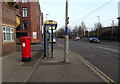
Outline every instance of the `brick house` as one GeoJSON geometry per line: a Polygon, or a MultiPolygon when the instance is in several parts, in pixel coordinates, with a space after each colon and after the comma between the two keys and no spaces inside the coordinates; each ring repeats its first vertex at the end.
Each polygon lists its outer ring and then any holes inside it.
{"type": "Polygon", "coordinates": [[[2,50],[1,55],[9,54],[10,53],[16,50],[16,28],[20,23],[20,17],[18,7],[17,5],[19,5],[15,2],[0,2],[0,4],[2,7],[1,6],[2,10],[1,12],[2,14],[1,18],[2,16],[1,20],[2,19],[1,25],[0,23],[1,27],[0,26],[1,31],[0,38],[2,38],[1,41],[2,39],[1,43],[2,41],[2,50]]]}
{"type": "Polygon", "coordinates": [[[21,21],[21,25],[16,29],[17,43],[21,42],[20,41],[20,40],[19,38],[24,36],[28,36],[31,37],[31,43],[37,43],[41,41],[42,39],[42,22],[43,24],[42,20],[43,22],[42,17],[42,15],[39,2],[35,1],[37,2],[27,2],[27,0],[23,0],[19,3],[20,7],[21,21]]]}

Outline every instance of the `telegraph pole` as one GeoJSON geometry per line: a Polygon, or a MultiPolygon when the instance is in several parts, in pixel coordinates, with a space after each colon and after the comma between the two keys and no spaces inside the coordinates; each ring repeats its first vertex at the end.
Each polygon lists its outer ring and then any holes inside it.
{"type": "Polygon", "coordinates": [[[68,0],[66,0],[66,4],[65,15],[66,15],[65,18],[65,35],[64,48],[64,62],[68,62],[68,56],[69,46],[69,42],[68,29],[68,18],[69,20],[68,13],[68,0]]]}

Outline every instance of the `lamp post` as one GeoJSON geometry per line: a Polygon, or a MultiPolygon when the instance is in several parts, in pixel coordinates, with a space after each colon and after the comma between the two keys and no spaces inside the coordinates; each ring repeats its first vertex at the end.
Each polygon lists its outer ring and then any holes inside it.
{"type": "Polygon", "coordinates": [[[96,16],[98,17],[98,27],[97,34],[97,38],[99,38],[100,28],[100,16],[96,16]]]}
{"type": "Polygon", "coordinates": [[[69,42],[68,29],[68,22],[69,24],[68,19],[69,19],[68,14],[68,0],[66,0],[66,4],[65,13],[65,35],[64,48],[64,62],[68,62],[68,54],[69,46],[69,42]]]}
{"type": "Polygon", "coordinates": [[[50,14],[46,14],[46,19],[47,21],[47,16],[50,14]]]}

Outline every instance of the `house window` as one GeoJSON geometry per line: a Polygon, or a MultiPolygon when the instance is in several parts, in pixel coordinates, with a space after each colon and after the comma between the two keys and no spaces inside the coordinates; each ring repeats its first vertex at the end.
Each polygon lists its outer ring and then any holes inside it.
{"type": "Polygon", "coordinates": [[[27,17],[27,9],[28,8],[24,7],[22,9],[22,17],[27,17]]]}
{"type": "Polygon", "coordinates": [[[27,22],[28,24],[27,20],[23,20],[22,23],[22,30],[27,30],[28,29],[27,22]]]}
{"type": "Polygon", "coordinates": [[[22,0],[22,3],[27,3],[27,0],[22,0]]]}
{"type": "Polygon", "coordinates": [[[2,27],[3,31],[3,41],[14,41],[14,29],[10,27],[6,27],[4,26],[2,27]]]}

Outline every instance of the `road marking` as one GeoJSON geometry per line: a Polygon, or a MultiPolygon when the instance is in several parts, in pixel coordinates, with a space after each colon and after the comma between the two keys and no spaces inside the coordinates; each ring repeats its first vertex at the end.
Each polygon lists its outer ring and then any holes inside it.
{"type": "Polygon", "coordinates": [[[64,47],[64,45],[57,45],[60,46],[64,47]]]}
{"type": "MultiPolygon", "coordinates": [[[[91,48],[86,45],[83,45],[75,43],[74,45],[78,46],[78,45],[85,48],[91,48]]],[[[74,44],[69,44],[72,45],[74,44]]]]}
{"type": "Polygon", "coordinates": [[[119,51],[114,49],[103,47],[97,47],[101,49],[108,50],[117,52],[119,51]]]}
{"type": "Polygon", "coordinates": [[[107,54],[111,54],[111,53],[106,51],[95,49],[93,50],[95,50],[103,52],[107,54]]]}
{"type": "Polygon", "coordinates": [[[70,53],[74,55],[75,56],[77,56],[82,62],[88,66],[90,70],[91,70],[101,79],[107,84],[109,83],[112,84],[117,84],[117,83],[105,74],[96,67],[93,65],[83,57],[79,55],[76,53],[74,53],[70,51],[70,53]]]}

